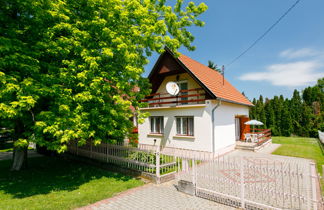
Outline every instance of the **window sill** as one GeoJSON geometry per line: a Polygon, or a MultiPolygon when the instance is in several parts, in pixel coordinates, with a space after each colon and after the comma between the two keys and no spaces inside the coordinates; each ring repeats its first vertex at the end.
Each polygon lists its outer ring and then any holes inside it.
{"type": "Polygon", "coordinates": [[[172,137],[174,138],[178,138],[191,139],[195,139],[195,136],[191,136],[181,135],[176,135],[172,137]]]}
{"type": "Polygon", "coordinates": [[[164,135],[165,134],[157,133],[151,133],[146,136],[160,137],[163,137],[164,135]]]}

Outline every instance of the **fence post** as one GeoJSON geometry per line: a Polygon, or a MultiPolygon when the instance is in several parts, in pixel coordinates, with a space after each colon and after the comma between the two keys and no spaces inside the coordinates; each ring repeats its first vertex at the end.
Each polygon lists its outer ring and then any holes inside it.
{"type": "Polygon", "coordinates": [[[240,178],[241,194],[241,208],[244,209],[245,209],[245,193],[244,178],[244,165],[243,165],[244,163],[242,158],[241,157],[240,166],[240,178]]]}
{"type": "Polygon", "coordinates": [[[313,208],[311,209],[317,210],[317,200],[316,179],[317,178],[316,173],[316,167],[314,162],[311,162],[310,164],[310,168],[311,182],[312,192],[311,203],[313,204],[312,206],[313,208]]]}
{"type": "Polygon", "coordinates": [[[192,181],[194,186],[196,186],[196,166],[195,159],[192,159],[192,181]]]}
{"type": "Polygon", "coordinates": [[[157,184],[160,184],[160,146],[157,146],[156,155],[156,180],[157,184]]]}

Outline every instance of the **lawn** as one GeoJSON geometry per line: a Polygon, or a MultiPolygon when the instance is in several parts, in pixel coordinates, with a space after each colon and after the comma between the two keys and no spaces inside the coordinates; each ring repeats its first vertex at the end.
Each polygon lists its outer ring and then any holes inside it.
{"type": "Polygon", "coordinates": [[[89,204],[107,198],[111,197],[121,192],[131,188],[143,185],[142,181],[129,176],[124,175],[97,168],[86,164],[62,159],[54,157],[29,158],[29,168],[20,172],[9,172],[11,162],[7,160],[0,162],[0,209],[71,209],[89,204]]]}
{"type": "MultiPolygon", "coordinates": [[[[304,158],[311,159],[315,161],[317,166],[317,171],[323,176],[322,171],[323,173],[322,166],[323,164],[324,166],[324,156],[323,152],[320,147],[319,144],[318,140],[314,138],[292,137],[272,137],[273,143],[281,144],[281,146],[271,154],[298,157],[304,158]]],[[[323,178],[321,182],[322,189],[322,193],[324,196],[324,185],[323,178]]]]}

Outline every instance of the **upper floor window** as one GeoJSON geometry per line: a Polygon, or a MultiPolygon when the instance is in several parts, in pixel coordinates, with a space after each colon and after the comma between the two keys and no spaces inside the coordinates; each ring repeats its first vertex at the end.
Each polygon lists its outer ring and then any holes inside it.
{"type": "Polygon", "coordinates": [[[164,130],[164,128],[163,117],[161,116],[152,116],[150,117],[151,133],[163,134],[164,130]]]}
{"type": "Polygon", "coordinates": [[[176,117],[176,127],[177,135],[181,135],[192,136],[194,135],[194,119],[191,115],[191,117],[176,117]]]}

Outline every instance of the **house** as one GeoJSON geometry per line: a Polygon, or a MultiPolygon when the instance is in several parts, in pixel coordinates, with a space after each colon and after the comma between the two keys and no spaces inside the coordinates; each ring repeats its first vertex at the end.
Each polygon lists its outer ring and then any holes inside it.
{"type": "Polygon", "coordinates": [[[165,147],[171,147],[185,149],[218,153],[223,153],[234,149],[236,144],[236,140],[243,139],[245,131],[250,128],[243,123],[248,120],[249,112],[249,108],[254,105],[233,86],[218,72],[182,54],[177,59],[168,48],[160,56],[148,77],[152,85],[152,93],[143,100],[148,103],[148,107],[140,109],[150,113],[150,117],[146,118],[144,123],[138,126],[139,144],[158,145],[165,147]],[[172,84],[176,83],[179,90],[177,95],[168,93],[166,87],[167,83],[172,84]]]}

